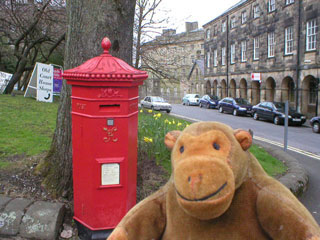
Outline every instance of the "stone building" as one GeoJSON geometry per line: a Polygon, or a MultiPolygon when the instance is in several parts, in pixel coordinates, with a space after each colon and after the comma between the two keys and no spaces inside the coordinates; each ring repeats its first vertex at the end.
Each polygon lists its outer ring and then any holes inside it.
{"type": "Polygon", "coordinates": [[[141,60],[142,64],[142,68],[148,72],[149,77],[140,88],[139,93],[140,97],[143,97],[147,95],[156,95],[161,96],[173,103],[181,102],[182,97],[186,94],[197,89],[204,89],[199,80],[192,82],[192,79],[188,78],[196,60],[199,60],[204,57],[203,40],[204,33],[202,29],[198,29],[198,22],[186,22],[186,31],[181,33],[176,34],[176,30],[168,29],[163,30],[163,33],[154,40],[146,43],[142,47],[142,55],[141,60]]]}
{"type": "Polygon", "coordinates": [[[243,0],[238,3],[216,18],[204,25],[205,38],[204,42],[205,52],[205,72],[206,92],[223,97],[229,96],[246,98],[254,104],[264,101],[284,101],[289,100],[290,105],[310,117],[320,113],[319,102],[319,90],[320,58],[319,54],[320,44],[320,32],[318,28],[320,21],[320,0],[243,0]]]}

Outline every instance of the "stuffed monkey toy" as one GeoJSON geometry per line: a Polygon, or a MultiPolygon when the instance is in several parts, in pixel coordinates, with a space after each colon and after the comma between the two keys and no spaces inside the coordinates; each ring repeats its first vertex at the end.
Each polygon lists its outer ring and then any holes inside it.
{"type": "Polygon", "coordinates": [[[252,143],[252,136],[246,131],[240,129],[234,130],[225,124],[214,122],[201,122],[192,124],[183,131],[173,131],[166,134],[165,144],[171,151],[172,175],[167,184],[132,208],[121,221],[110,236],[108,240],[206,240],[255,240],[272,239],[295,240],[320,240],[320,229],[313,217],[288,189],[279,182],[266,174],[257,160],[248,150],[252,143]]]}

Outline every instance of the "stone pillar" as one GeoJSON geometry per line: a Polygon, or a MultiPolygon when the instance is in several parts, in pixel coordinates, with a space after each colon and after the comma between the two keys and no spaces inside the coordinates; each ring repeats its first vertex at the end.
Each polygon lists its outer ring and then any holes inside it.
{"type": "Polygon", "coordinates": [[[274,100],[280,102],[281,100],[281,89],[275,89],[275,93],[274,100]]]}
{"type": "Polygon", "coordinates": [[[252,94],[252,90],[253,89],[249,88],[247,90],[247,98],[249,101],[249,102],[253,103],[252,94]]]}
{"type": "Polygon", "coordinates": [[[237,88],[236,91],[236,97],[235,95],[236,98],[240,98],[240,88],[237,88]]]}
{"type": "Polygon", "coordinates": [[[266,101],[266,90],[265,89],[261,89],[260,92],[260,101],[258,98],[258,102],[261,102],[266,101]]]}

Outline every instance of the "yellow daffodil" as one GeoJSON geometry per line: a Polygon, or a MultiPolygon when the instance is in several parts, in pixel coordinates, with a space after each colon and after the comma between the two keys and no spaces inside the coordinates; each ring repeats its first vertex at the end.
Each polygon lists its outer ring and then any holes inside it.
{"type": "Polygon", "coordinates": [[[143,113],[143,110],[141,108],[140,113],[143,113]]]}
{"type": "Polygon", "coordinates": [[[190,124],[186,124],[186,127],[190,126],[188,125],[190,124]]]}
{"type": "Polygon", "coordinates": [[[152,138],[144,137],[144,141],[148,143],[152,143],[153,141],[153,139],[152,138]]]}
{"type": "Polygon", "coordinates": [[[175,124],[175,121],[173,119],[172,124],[175,124]]]}
{"type": "Polygon", "coordinates": [[[154,112],[152,110],[148,110],[149,114],[150,113],[154,112]]]}
{"type": "Polygon", "coordinates": [[[167,119],[165,119],[164,123],[168,123],[170,121],[167,119]]]}
{"type": "Polygon", "coordinates": [[[169,120],[168,124],[171,125],[172,124],[169,120]]]}
{"type": "Polygon", "coordinates": [[[178,122],[177,125],[178,127],[182,125],[182,123],[178,122]]]}
{"type": "Polygon", "coordinates": [[[161,117],[161,113],[158,113],[157,116],[159,119],[161,117]]]}

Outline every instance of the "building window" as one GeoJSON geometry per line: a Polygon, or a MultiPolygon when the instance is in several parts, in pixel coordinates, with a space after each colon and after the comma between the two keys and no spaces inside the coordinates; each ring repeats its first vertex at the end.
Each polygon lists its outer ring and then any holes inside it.
{"type": "Polygon", "coordinates": [[[216,68],[217,64],[217,50],[216,48],[213,52],[213,64],[216,68]]]}
{"type": "Polygon", "coordinates": [[[269,59],[270,57],[274,57],[275,53],[275,41],[274,32],[272,32],[268,34],[268,55],[269,59]]]}
{"type": "Polygon", "coordinates": [[[206,32],[206,39],[209,40],[210,38],[210,29],[207,29],[206,32]]]}
{"type": "Polygon", "coordinates": [[[255,19],[260,17],[260,9],[259,5],[255,5],[257,6],[254,6],[253,11],[253,18],[255,19]]]}
{"type": "Polygon", "coordinates": [[[247,16],[246,11],[245,11],[241,13],[241,22],[242,24],[246,23],[247,19],[247,16]]]}
{"type": "Polygon", "coordinates": [[[216,36],[217,34],[217,28],[216,24],[213,28],[213,36],[216,36]]]}
{"type": "Polygon", "coordinates": [[[206,58],[207,61],[206,62],[207,68],[210,68],[210,52],[207,52],[207,60],[206,58]]]}
{"type": "Polygon", "coordinates": [[[235,44],[233,44],[232,43],[231,48],[230,54],[231,54],[230,58],[231,64],[234,64],[235,62],[235,44]]]}
{"type": "Polygon", "coordinates": [[[276,7],[275,6],[275,0],[268,0],[268,12],[271,12],[275,11],[276,7]]]}
{"type": "Polygon", "coordinates": [[[255,37],[257,38],[254,38],[253,45],[254,43],[254,51],[253,58],[254,60],[258,60],[259,58],[259,49],[260,45],[259,41],[259,37],[255,37]]]}
{"type": "Polygon", "coordinates": [[[316,19],[314,19],[307,22],[307,26],[306,33],[307,31],[306,38],[306,50],[308,51],[315,50],[316,48],[316,40],[317,30],[316,19]]]}
{"type": "Polygon", "coordinates": [[[246,60],[246,41],[242,41],[241,44],[241,62],[246,62],[247,58],[246,60]]]}
{"type": "Polygon", "coordinates": [[[221,52],[221,65],[223,65],[224,67],[225,63],[226,51],[226,48],[224,47],[222,47],[221,52]]]}
{"type": "Polygon", "coordinates": [[[294,3],[294,0],[286,0],[286,5],[288,5],[294,3]]]}
{"type": "Polygon", "coordinates": [[[285,29],[285,52],[286,56],[288,54],[292,54],[293,52],[293,27],[291,26],[286,28],[285,29]]]}
{"type": "Polygon", "coordinates": [[[226,21],[225,21],[223,22],[222,23],[221,28],[221,32],[225,32],[226,30],[226,21]]]}
{"type": "Polygon", "coordinates": [[[230,28],[232,29],[236,27],[236,18],[233,16],[230,21],[230,28]]]}

